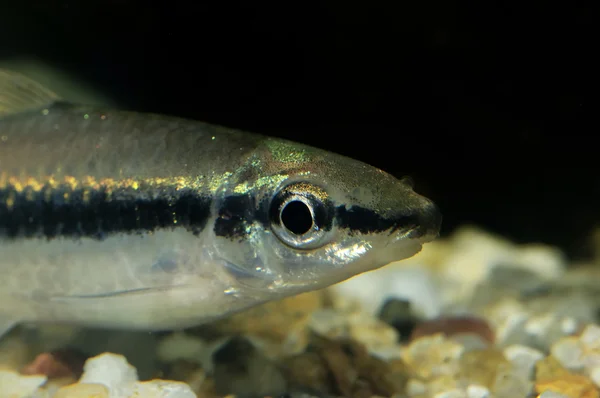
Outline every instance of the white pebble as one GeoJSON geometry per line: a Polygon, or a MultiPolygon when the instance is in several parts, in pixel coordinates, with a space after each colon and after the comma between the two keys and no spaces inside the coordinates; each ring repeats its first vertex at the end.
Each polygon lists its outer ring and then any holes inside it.
{"type": "Polygon", "coordinates": [[[442,303],[439,288],[434,282],[432,273],[420,264],[410,265],[399,267],[389,266],[375,271],[362,274],[336,285],[331,288],[337,294],[359,301],[368,314],[376,314],[386,300],[393,298],[404,299],[411,302],[412,310],[426,318],[432,318],[440,315],[442,303]]]}
{"type": "Polygon", "coordinates": [[[557,248],[551,246],[538,244],[531,244],[527,245],[520,245],[513,260],[512,266],[517,266],[535,273],[539,276],[546,279],[551,280],[557,279],[565,273],[566,267],[566,259],[564,253],[557,248]]]}
{"type": "Polygon", "coordinates": [[[594,324],[590,324],[585,328],[580,337],[580,340],[585,347],[590,350],[595,349],[600,349],[600,326],[594,324]]]}
{"type": "Polygon", "coordinates": [[[41,376],[21,375],[18,373],[12,371],[0,370],[0,398],[28,398],[33,396],[41,385],[45,383],[47,379],[46,376],[41,376]]]}
{"type": "Polygon", "coordinates": [[[137,371],[133,366],[129,364],[124,356],[111,353],[104,353],[86,360],[84,367],[84,372],[79,381],[82,383],[93,383],[102,384],[108,387],[112,395],[118,393],[124,395],[126,391],[130,391],[133,385],[138,379],[137,371]]]}
{"type": "Polygon", "coordinates": [[[365,313],[353,314],[349,317],[348,333],[350,337],[363,344],[369,353],[383,359],[400,358],[402,352],[401,347],[398,343],[398,331],[388,324],[365,313]]]}
{"type": "Polygon", "coordinates": [[[536,362],[544,357],[544,353],[538,350],[522,345],[515,344],[507,347],[503,352],[506,358],[511,362],[513,366],[519,373],[524,375],[528,379],[532,379],[534,372],[536,362]]]}
{"type": "Polygon", "coordinates": [[[571,317],[564,317],[561,321],[561,332],[565,335],[572,335],[576,333],[579,325],[576,319],[575,319],[571,317]]]}
{"type": "Polygon", "coordinates": [[[569,396],[561,394],[557,392],[551,391],[544,391],[537,397],[540,398],[569,398],[569,396]]]}
{"type": "Polygon", "coordinates": [[[454,293],[454,299],[465,299],[471,296],[476,287],[486,280],[493,269],[499,264],[507,263],[511,257],[515,246],[509,241],[470,226],[464,226],[457,229],[451,238],[452,250],[447,255],[440,271],[440,275],[446,283],[452,286],[452,290],[459,291],[454,293]]]}
{"type": "Polygon", "coordinates": [[[600,387],[600,367],[595,367],[589,371],[589,376],[590,378],[594,383],[597,387],[600,387]]]}
{"type": "Polygon", "coordinates": [[[533,383],[527,380],[514,369],[506,369],[500,368],[496,375],[493,385],[491,386],[491,390],[495,398],[525,398],[530,396],[529,392],[533,390],[533,383]]]}
{"type": "Polygon", "coordinates": [[[592,369],[600,367],[600,352],[596,351],[588,351],[585,355],[584,360],[583,358],[585,368],[588,372],[592,369]]]}
{"type": "Polygon", "coordinates": [[[131,397],[158,398],[197,398],[196,394],[193,392],[187,384],[181,382],[158,380],[152,380],[152,381],[136,383],[131,397]]]}
{"type": "Polygon", "coordinates": [[[404,348],[402,356],[405,362],[420,376],[424,378],[428,378],[442,376],[449,376],[456,375],[459,370],[459,359],[464,351],[464,347],[450,339],[445,338],[441,333],[436,335],[424,336],[417,339],[404,348]]]}
{"type": "Polygon", "coordinates": [[[315,332],[320,335],[332,338],[346,337],[348,333],[348,321],[346,316],[332,309],[322,309],[313,312],[310,316],[309,323],[309,327],[315,332]]]}
{"type": "Polygon", "coordinates": [[[570,370],[578,371],[584,368],[584,354],[582,345],[579,339],[575,337],[565,337],[552,344],[550,351],[553,356],[565,367],[570,370]]]}
{"type": "Polygon", "coordinates": [[[454,389],[452,390],[438,393],[434,395],[434,398],[469,398],[465,392],[463,390],[459,389],[454,389]]]}
{"type": "Polygon", "coordinates": [[[555,314],[549,313],[534,316],[529,319],[525,325],[525,330],[528,334],[537,338],[542,339],[547,335],[549,331],[556,322],[556,318],[555,314]]]}
{"type": "Polygon", "coordinates": [[[492,395],[491,394],[488,388],[484,386],[480,385],[476,385],[472,384],[467,387],[467,394],[468,398],[488,398],[492,395]]]}
{"type": "Polygon", "coordinates": [[[54,393],[49,392],[49,395],[53,398],[111,398],[108,389],[105,385],[99,384],[79,383],[74,384],[66,385],[60,388],[54,393]]]}
{"type": "Polygon", "coordinates": [[[488,317],[490,319],[496,330],[496,344],[501,346],[512,336],[524,329],[530,315],[523,307],[523,305],[515,300],[511,299],[507,299],[498,304],[495,305],[490,309],[488,317]]]}
{"type": "Polygon", "coordinates": [[[418,396],[426,394],[427,390],[426,384],[421,381],[422,380],[414,379],[410,379],[407,381],[406,388],[406,393],[409,397],[414,396],[418,396]]]}

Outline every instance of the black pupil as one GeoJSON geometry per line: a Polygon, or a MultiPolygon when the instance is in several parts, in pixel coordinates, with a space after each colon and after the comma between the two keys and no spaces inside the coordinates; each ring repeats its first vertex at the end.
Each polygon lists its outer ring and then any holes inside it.
{"type": "Polygon", "coordinates": [[[291,201],[285,205],[281,213],[281,221],[284,227],[294,234],[299,235],[305,234],[307,232],[312,228],[313,222],[312,216],[310,210],[306,204],[300,201],[291,201]]]}

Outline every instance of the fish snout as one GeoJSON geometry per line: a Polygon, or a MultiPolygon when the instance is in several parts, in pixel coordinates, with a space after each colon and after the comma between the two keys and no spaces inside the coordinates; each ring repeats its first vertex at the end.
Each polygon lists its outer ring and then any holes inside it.
{"type": "Polygon", "coordinates": [[[422,242],[428,242],[433,240],[439,236],[440,228],[441,228],[442,216],[440,209],[434,202],[426,198],[421,197],[422,204],[420,205],[415,213],[416,225],[414,229],[410,232],[409,237],[412,239],[418,239],[422,242]]]}

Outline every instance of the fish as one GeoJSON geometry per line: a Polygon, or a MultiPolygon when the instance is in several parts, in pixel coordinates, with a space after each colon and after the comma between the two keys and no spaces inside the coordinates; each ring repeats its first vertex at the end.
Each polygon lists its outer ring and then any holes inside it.
{"type": "Polygon", "coordinates": [[[291,141],[167,115],[149,114],[72,102],[19,73],[0,68],[0,337],[18,324],[60,323],[99,328],[152,331],[178,330],[210,322],[266,302],[330,286],[354,276],[412,256],[439,235],[442,218],[439,208],[429,199],[415,192],[411,181],[349,157],[291,141]]]}

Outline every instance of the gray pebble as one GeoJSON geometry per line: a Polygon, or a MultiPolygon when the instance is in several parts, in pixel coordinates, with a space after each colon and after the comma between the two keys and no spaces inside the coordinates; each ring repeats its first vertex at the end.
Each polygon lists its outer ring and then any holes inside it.
{"type": "Polygon", "coordinates": [[[241,397],[281,396],[287,391],[287,384],[281,372],[275,364],[259,352],[247,339],[240,337],[234,337],[213,354],[215,388],[218,394],[225,395],[231,394],[241,397]]]}

